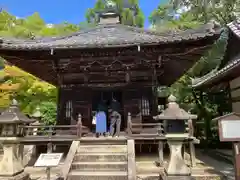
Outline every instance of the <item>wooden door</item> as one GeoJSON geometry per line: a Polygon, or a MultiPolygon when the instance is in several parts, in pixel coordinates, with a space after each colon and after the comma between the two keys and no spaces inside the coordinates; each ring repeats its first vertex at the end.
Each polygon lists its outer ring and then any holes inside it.
{"type": "MultiPolygon", "coordinates": [[[[136,121],[133,123],[140,123],[141,119],[142,118],[137,118],[135,117],[139,117],[140,113],[140,102],[141,96],[138,90],[136,89],[128,89],[123,92],[124,113],[124,118],[127,120],[128,111],[129,112],[130,112],[132,117],[132,121],[136,121]]],[[[125,125],[127,122],[127,121],[125,121],[125,125]]]]}
{"type": "Polygon", "coordinates": [[[82,123],[83,125],[88,127],[91,128],[92,120],[92,113],[91,115],[92,109],[92,95],[91,90],[87,89],[89,90],[83,89],[78,89],[80,90],[76,91],[75,96],[73,107],[74,111],[74,117],[77,119],[78,114],[81,114],[82,118],[82,123]]]}

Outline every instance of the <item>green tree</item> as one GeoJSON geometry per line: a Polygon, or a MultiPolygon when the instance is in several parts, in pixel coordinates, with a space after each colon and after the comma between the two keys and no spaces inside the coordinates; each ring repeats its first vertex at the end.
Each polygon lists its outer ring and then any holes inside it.
{"type": "MultiPolygon", "coordinates": [[[[211,119],[217,116],[221,115],[222,111],[229,111],[230,107],[227,100],[228,96],[227,91],[214,95],[206,90],[204,91],[196,91],[193,89],[191,87],[192,78],[194,78],[202,76],[219,66],[223,57],[226,47],[227,41],[227,37],[224,33],[221,38],[214,44],[212,49],[207,52],[189,71],[174,84],[171,86],[170,91],[175,94],[178,98],[180,104],[185,108],[192,111],[193,113],[197,113],[200,121],[204,122],[204,128],[202,133],[198,134],[201,138],[205,139],[206,144],[214,141],[213,137],[216,137],[213,132],[211,119]],[[221,100],[222,104],[219,103],[221,100]],[[222,107],[227,107],[225,109],[222,107]]],[[[160,6],[152,13],[150,17],[150,21],[155,25],[155,29],[159,31],[180,30],[190,29],[200,25],[209,21],[213,19],[218,22],[224,26],[231,21],[235,19],[234,13],[227,10],[226,11],[226,7],[218,6],[204,6],[204,3],[200,5],[196,6],[195,2],[199,3],[201,2],[192,0],[185,2],[185,4],[180,4],[184,1],[179,0],[178,2],[177,0],[167,5],[160,6]],[[181,9],[183,5],[186,6],[190,6],[189,10],[183,13],[179,14],[178,18],[174,18],[174,17],[170,12],[177,14],[180,7],[181,9]],[[221,18],[217,17],[222,10],[221,18]],[[162,23],[155,23],[160,22],[162,23]]],[[[236,1],[232,1],[230,7],[237,5],[236,1]]]]}
{"type": "MultiPolygon", "coordinates": [[[[4,108],[8,106],[10,102],[10,99],[13,94],[18,101],[20,105],[22,111],[27,114],[31,115],[38,105],[43,115],[43,122],[47,124],[54,124],[56,119],[56,110],[57,92],[57,88],[45,82],[40,81],[39,79],[21,70],[14,66],[5,65],[5,69],[0,71],[0,76],[1,80],[0,89],[1,90],[0,95],[0,107],[4,108]]],[[[59,36],[69,34],[77,31],[80,29],[80,25],[71,24],[66,22],[59,24],[47,25],[37,12],[32,15],[23,19],[19,19],[5,11],[0,12],[0,36],[4,36],[22,38],[30,38],[50,36],[59,36]]],[[[1,59],[1,65],[5,62],[1,59]]]]}
{"type": "Polygon", "coordinates": [[[227,23],[232,21],[235,20],[240,11],[240,0],[171,0],[171,3],[175,6],[173,7],[178,8],[184,6],[190,7],[189,10],[195,17],[195,19],[197,19],[201,21],[206,23],[213,19],[222,24],[222,25],[226,25],[227,23]]]}

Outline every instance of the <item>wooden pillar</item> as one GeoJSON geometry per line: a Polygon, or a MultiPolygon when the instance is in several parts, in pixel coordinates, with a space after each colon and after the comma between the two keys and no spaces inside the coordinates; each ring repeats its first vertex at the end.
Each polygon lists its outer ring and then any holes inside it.
{"type": "MultiPolygon", "coordinates": [[[[190,141],[189,144],[189,149],[190,153],[189,151],[190,155],[191,167],[195,167],[196,165],[196,159],[195,150],[195,146],[193,141],[190,141]]],[[[192,119],[189,119],[188,122],[189,134],[192,138],[194,135],[194,128],[193,124],[192,119]]]]}
{"type": "Polygon", "coordinates": [[[190,142],[189,145],[190,152],[191,166],[194,167],[196,166],[196,158],[195,151],[195,147],[193,142],[190,142]]]}
{"type": "Polygon", "coordinates": [[[159,141],[158,146],[159,159],[159,163],[162,168],[164,164],[164,160],[163,149],[163,141],[159,141]]]}
{"type": "Polygon", "coordinates": [[[57,106],[57,124],[62,125],[64,125],[65,124],[64,119],[65,115],[64,117],[64,103],[62,93],[63,95],[63,90],[60,86],[58,89],[58,93],[57,106]]]}
{"type": "Polygon", "coordinates": [[[131,125],[132,123],[131,118],[131,114],[132,113],[128,112],[127,121],[127,130],[128,136],[131,136],[132,134],[132,130],[131,125]]]}
{"type": "Polygon", "coordinates": [[[129,139],[130,140],[127,140],[128,156],[128,180],[135,180],[137,179],[136,174],[136,167],[135,152],[135,141],[133,139],[129,139]]]}

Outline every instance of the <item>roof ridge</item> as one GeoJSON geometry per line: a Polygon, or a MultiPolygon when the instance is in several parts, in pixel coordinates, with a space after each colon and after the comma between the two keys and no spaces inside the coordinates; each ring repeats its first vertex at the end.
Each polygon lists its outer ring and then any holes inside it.
{"type": "MultiPolygon", "coordinates": [[[[196,33],[196,30],[205,30],[210,32],[212,31],[216,31],[214,30],[219,29],[219,26],[213,22],[209,22],[209,23],[201,25],[200,27],[191,29],[188,29],[184,31],[180,30],[174,31],[175,32],[170,34],[173,35],[181,35],[183,33],[188,33],[192,31],[195,33],[196,33]]],[[[165,33],[167,32],[160,32],[156,30],[150,29],[139,28],[139,27],[125,25],[121,24],[117,24],[119,27],[123,27],[135,32],[137,32],[147,34],[161,36],[167,36],[165,35],[170,33],[169,32],[165,33]]]]}
{"type": "Polygon", "coordinates": [[[31,40],[23,40],[11,38],[0,38],[0,42],[1,48],[14,49],[48,49],[57,48],[61,49],[68,48],[100,48],[105,47],[128,46],[157,44],[174,43],[178,43],[182,41],[193,41],[208,37],[216,38],[222,33],[222,29],[218,27],[217,29],[213,23],[209,23],[197,28],[191,29],[184,31],[180,31],[172,33],[167,33],[159,32],[155,30],[146,29],[119,24],[109,24],[99,25],[94,27],[90,27],[68,35],[57,37],[44,38],[31,40]]]}
{"type": "Polygon", "coordinates": [[[14,38],[0,37],[0,41],[3,41],[11,43],[11,42],[18,43],[45,43],[58,40],[62,40],[88,33],[95,30],[105,28],[111,28],[117,27],[122,28],[126,30],[130,30],[130,31],[139,33],[151,35],[155,35],[161,37],[166,37],[166,35],[171,36],[180,36],[186,33],[192,34],[193,33],[202,33],[202,30],[206,30],[204,31],[209,32],[215,31],[218,27],[214,23],[210,22],[208,23],[203,25],[197,28],[190,29],[183,31],[176,31],[169,34],[169,32],[161,32],[154,30],[150,29],[146,29],[133,26],[126,25],[120,24],[109,24],[99,25],[92,27],[87,28],[83,30],[80,30],[71,34],[67,35],[60,36],[56,37],[46,37],[35,39],[26,39],[14,38]]]}

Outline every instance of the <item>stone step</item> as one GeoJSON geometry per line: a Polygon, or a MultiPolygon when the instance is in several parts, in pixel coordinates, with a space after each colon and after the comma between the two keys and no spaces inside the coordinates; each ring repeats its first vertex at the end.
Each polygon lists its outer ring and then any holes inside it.
{"type": "Polygon", "coordinates": [[[85,137],[81,139],[81,145],[79,146],[84,145],[126,145],[127,143],[127,139],[124,137],[122,137],[114,138],[110,136],[108,137],[101,137],[97,138],[93,137],[85,137]]]}
{"type": "Polygon", "coordinates": [[[163,172],[164,170],[164,168],[162,167],[157,167],[155,163],[153,162],[136,162],[137,173],[143,174],[156,173],[163,172]]]}
{"type": "Polygon", "coordinates": [[[196,180],[194,177],[190,176],[161,176],[161,180],[196,180]]]}
{"type": "Polygon", "coordinates": [[[120,171],[114,172],[115,171],[109,172],[101,172],[97,171],[91,172],[87,172],[71,171],[68,176],[68,179],[66,180],[127,180],[128,178],[127,172],[118,172],[120,171]]]}
{"type": "Polygon", "coordinates": [[[105,162],[112,162],[127,161],[127,153],[93,153],[89,152],[91,153],[77,153],[74,158],[74,162],[92,162],[96,161],[105,162]]]}
{"type": "Polygon", "coordinates": [[[80,145],[80,146],[77,152],[81,153],[90,152],[102,153],[107,152],[125,152],[126,154],[127,150],[127,146],[125,145],[80,145]]]}
{"type": "Polygon", "coordinates": [[[149,174],[138,174],[136,179],[139,180],[160,180],[160,176],[159,173],[151,173],[149,174]]]}
{"type": "Polygon", "coordinates": [[[94,172],[95,171],[127,171],[127,162],[73,162],[72,165],[71,169],[73,170],[90,171],[94,172]]]}

